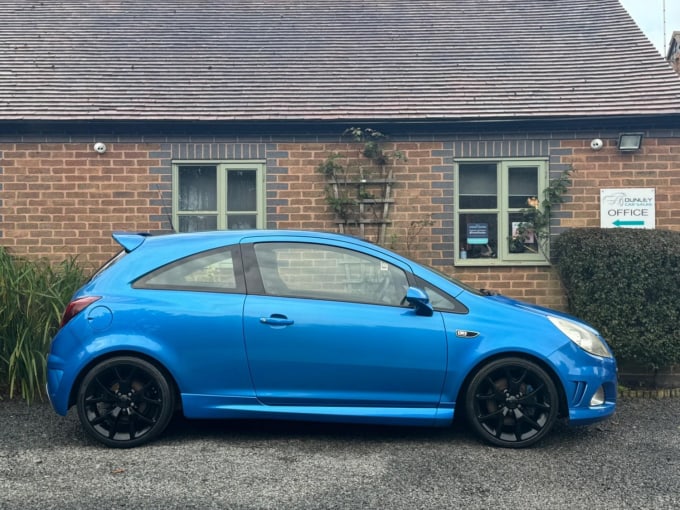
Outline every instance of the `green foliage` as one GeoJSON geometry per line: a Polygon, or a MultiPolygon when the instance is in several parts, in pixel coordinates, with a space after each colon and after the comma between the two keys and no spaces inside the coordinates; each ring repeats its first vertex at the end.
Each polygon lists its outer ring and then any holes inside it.
{"type": "Polygon", "coordinates": [[[677,297],[680,286],[680,232],[628,229],[591,229],[572,229],[559,236],[555,248],[558,270],[566,290],[570,311],[575,315],[593,324],[610,343],[618,359],[648,364],[656,368],[680,362],[680,302],[677,297]]]}
{"type": "Polygon", "coordinates": [[[322,162],[317,167],[317,171],[325,176],[328,184],[325,188],[325,197],[327,202],[337,216],[346,222],[350,222],[357,219],[359,215],[358,208],[360,201],[381,198],[362,185],[357,187],[356,184],[364,182],[371,177],[371,173],[378,171],[381,179],[385,177],[384,172],[387,165],[396,160],[407,161],[402,151],[386,151],[383,146],[388,137],[381,132],[368,128],[351,127],[342,134],[348,136],[360,146],[357,155],[354,159],[336,152],[332,153],[322,162]],[[366,162],[368,166],[364,166],[361,162],[366,162]]]}
{"type": "Polygon", "coordinates": [[[526,247],[525,240],[534,234],[538,241],[538,248],[548,259],[548,252],[547,247],[550,236],[550,225],[553,206],[565,202],[565,195],[571,183],[570,177],[572,170],[566,170],[558,177],[550,181],[549,185],[543,192],[543,199],[542,204],[537,197],[532,197],[527,200],[527,207],[520,211],[522,217],[516,235],[510,239],[510,252],[522,252],[526,247]]]}
{"type": "Polygon", "coordinates": [[[74,292],[85,280],[84,272],[72,257],[54,266],[43,260],[29,260],[13,256],[0,246],[0,386],[5,386],[9,389],[10,397],[17,393],[28,401],[41,396],[46,383],[46,358],[51,339],[56,332],[64,309],[74,292]]]}
{"type": "Polygon", "coordinates": [[[318,165],[317,171],[323,174],[327,179],[331,179],[336,178],[345,174],[345,167],[337,160],[342,158],[342,155],[335,153],[331,153],[325,161],[318,165]]]}
{"type": "Polygon", "coordinates": [[[405,155],[400,151],[385,152],[381,144],[387,140],[387,136],[380,132],[369,128],[358,128],[354,127],[346,130],[345,134],[350,135],[355,141],[364,144],[361,152],[362,156],[369,160],[373,161],[377,166],[384,166],[392,160],[406,160],[405,155]]]}
{"type": "Polygon", "coordinates": [[[329,183],[325,189],[326,200],[336,215],[346,221],[352,214],[357,204],[356,198],[350,195],[347,185],[349,177],[347,173],[347,167],[340,162],[344,157],[341,154],[333,153],[328,156],[326,160],[319,164],[317,168],[318,172],[323,174],[329,183]]]}

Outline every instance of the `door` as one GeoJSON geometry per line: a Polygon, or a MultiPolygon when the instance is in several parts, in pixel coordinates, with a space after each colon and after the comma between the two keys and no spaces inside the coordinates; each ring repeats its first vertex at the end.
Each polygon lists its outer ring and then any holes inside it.
{"type": "Polygon", "coordinates": [[[311,243],[256,243],[251,250],[243,250],[255,257],[261,280],[257,285],[249,285],[249,290],[261,286],[258,295],[248,294],[244,308],[244,327],[247,357],[256,394],[263,403],[274,405],[434,407],[438,404],[446,371],[446,340],[441,314],[437,313],[430,317],[416,315],[413,309],[400,305],[409,285],[405,269],[390,261],[343,247],[311,243]]]}

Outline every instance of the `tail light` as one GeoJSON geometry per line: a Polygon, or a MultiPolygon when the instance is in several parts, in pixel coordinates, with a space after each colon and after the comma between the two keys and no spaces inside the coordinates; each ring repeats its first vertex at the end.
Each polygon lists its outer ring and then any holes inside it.
{"type": "Polygon", "coordinates": [[[84,309],[91,304],[102,298],[99,296],[85,296],[71,301],[67,306],[62,317],[60,327],[64,327],[69,321],[84,309]]]}

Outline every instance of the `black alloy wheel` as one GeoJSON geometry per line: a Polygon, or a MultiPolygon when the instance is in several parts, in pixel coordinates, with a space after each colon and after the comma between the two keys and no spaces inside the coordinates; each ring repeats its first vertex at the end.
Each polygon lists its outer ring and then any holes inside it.
{"type": "Polygon", "coordinates": [[[537,364],[521,358],[498,359],[481,368],[471,381],[466,392],[466,414],[472,427],[483,440],[498,446],[517,448],[527,447],[543,438],[553,426],[557,418],[559,404],[557,390],[550,376],[537,364]]]}
{"type": "Polygon", "coordinates": [[[127,448],[138,446],[149,441],[158,435],[166,428],[174,412],[174,394],[169,383],[161,371],[147,361],[133,357],[116,357],[104,361],[93,367],[84,378],[79,388],[77,403],[78,414],[83,427],[90,436],[110,447],[127,448]]]}

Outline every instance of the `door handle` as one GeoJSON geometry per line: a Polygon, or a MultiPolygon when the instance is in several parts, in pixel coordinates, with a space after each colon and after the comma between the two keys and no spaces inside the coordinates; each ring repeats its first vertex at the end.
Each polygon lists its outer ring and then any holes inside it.
{"type": "Polygon", "coordinates": [[[275,314],[267,318],[268,317],[264,317],[260,318],[260,323],[275,326],[286,326],[293,325],[294,321],[282,315],[275,314]]]}
{"type": "Polygon", "coordinates": [[[475,331],[463,330],[458,329],[457,331],[456,329],[456,336],[460,338],[473,338],[477,337],[480,333],[475,331]]]}

